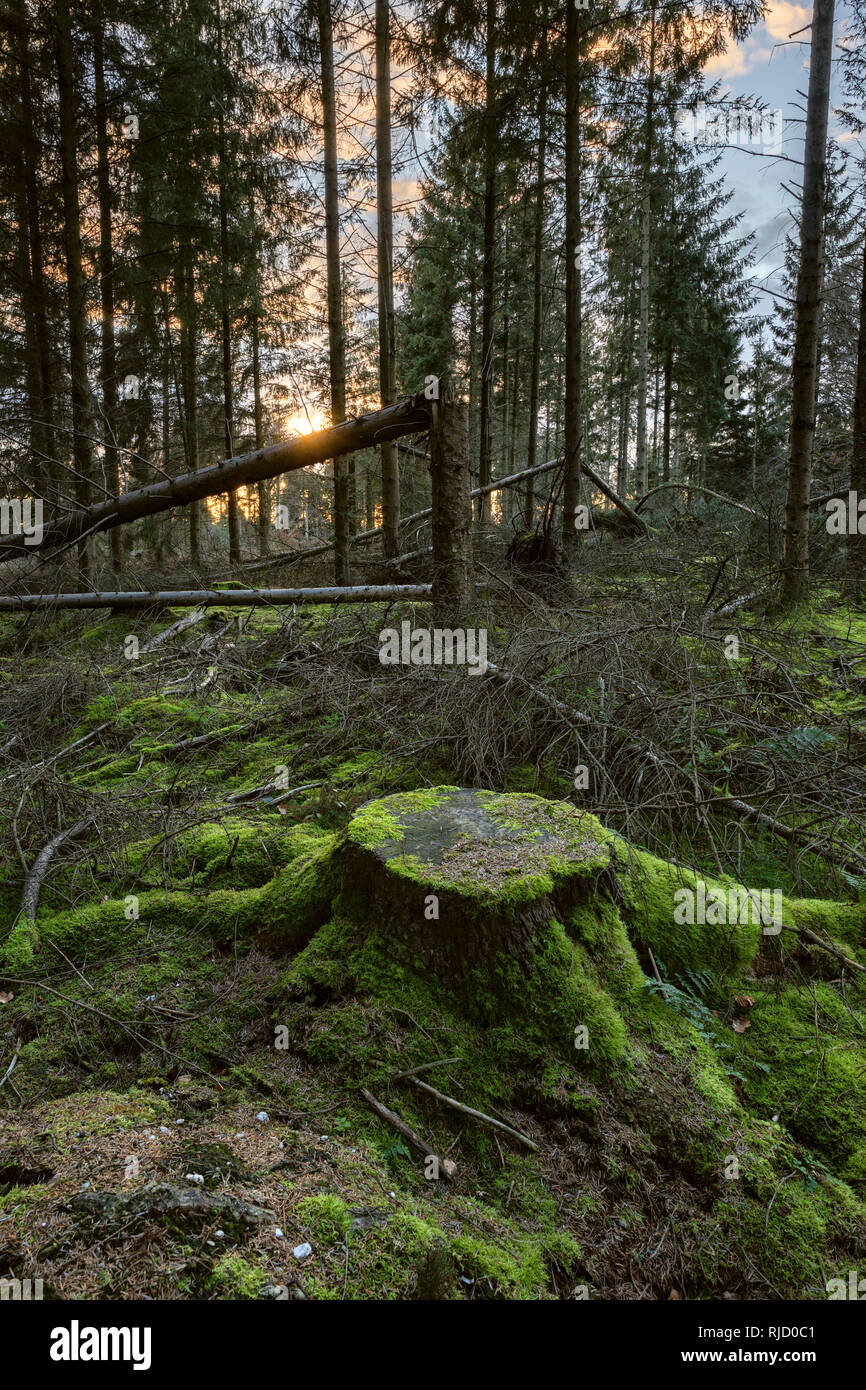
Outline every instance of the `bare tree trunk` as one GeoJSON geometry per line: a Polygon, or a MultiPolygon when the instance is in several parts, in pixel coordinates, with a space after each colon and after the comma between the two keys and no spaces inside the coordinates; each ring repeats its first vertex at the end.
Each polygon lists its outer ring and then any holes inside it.
{"type": "MultiPolygon", "coordinates": [[[[194,268],[191,246],[185,245],[179,252],[179,261],[177,273],[178,299],[180,314],[181,387],[183,400],[183,426],[187,467],[190,472],[197,472],[199,459],[197,412],[197,349],[198,331],[194,268]]],[[[201,564],[201,510],[198,500],[190,502],[189,520],[190,562],[195,568],[201,564]]]]}
{"type": "Polygon", "coordinates": [[[565,251],[566,268],[565,341],[565,397],[564,446],[565,462],[562,504],[562,536],[564,549],[572,549],[578,539],[575,526],[579,498],[582,432],[580,403],[582,354],[580,245],[581,241],[580,180],[580,59],[581,33],[578,15],[574,5],[568,5],[566,25],[565,124],[565,251]]]}
{"type": "Polygon", "coordinates": [[[800,236],[800,257],[797,284],[785,519],[781,601],[794,602],[807,597],[809,589],[809,503],[817,389],[820,310],[823,285],[823,245],[824,189],[833,32],[834,0],[815,0],[812,17],[812,35],[807,106],[800,236]]]}
{"type": "Polygon", "coordinates": [[[468,412],[466,404],[442,401],[434,411],[431,433],[432,533],[434,577],[434,596],[437,613],[450,621],[471,603],[474,592],[472,541],[472,519],[468,451],[468,412]]]}
{"type": "MultiPolygon", "coordinates": [[[[380,399],[383,406],[393,404],[396,398],[395,367],[395,329],[393,283],[393,239],[390,64],[390,0],[376,0],[375,9],[376,123],[377,220],[378,327],[380,399]]],[[[383,549],[386,560],[394,558],[400,553],[400,484],[398,455],[394,444],[389,441],[381,444],[383,528],[383,549]]]]}
{"type": "MultiPolygon", "coordinates": [[[[86,287],[83,268],[79,198],[79,178],[77,158],[78,128],[76,110],[76,86],[70,17],[68,0],[56,0],[55,48],[57,67],[60,136],[61,180],[63,208],[63,237],[67,291],[73,439],[73,461],[76,472],[76,500],[81,508],[89,504],[92,472],[92,454],[90,440],[90,403],[86,348],[86,287]]],[[[78,544],[78,565],[81,580],[88,583],[90,575],[90,553],[88,541],[84,538],[78,544]]]]}
{"type": "MultiPolygon", "coordinates": [[[[261,381],[259,309],[257,304],[253,314],[251,330],[255,446],[257,450],[264,446],[263,416],[261,381]]],[[[259,555],[261,559],[267,557],[269,548],[270,506],[270,480],[260,480],[257,485],[257,500],[258,504],[257,525],[259,555]]]]}
{"type": "Polygon", "coordinates": [[[54,432],[54,369],[48,320],[48,296],[44,271],[43,237],[40,219],[37,176],[41,151],[35,133],[31,79],[31,60],[25,7],[22,0],[17,0],[16,15],[21,20],[16,35],[16,57],[21,106],[21,153],[26,206],[26,224],[29,244],[28,261],[35,337],[39,375],[39,401],[35,419],[39,422],[33,439],[42,454],[40,477],[45,485],[53,479],[56,443],[54,432]]]}
{"type": "MultiPolygon", "coordinates": [[[[482,306],[481,360],[480,369],[480,398],[479,486],[483,487],[491,481],[491,447],[494,361],[493,327],[495,283],[496,146],[495,104],[496,85],[497,0],[486,0],[486,105],[484,121],[484,172],[482,306]]],[[[489,494],[484,494],[479,503],[478,520],[482,526],[489,522],[490,512],[489,494]]]]}
{"type": "MultiPolygon", "coordinates": [[[[859,325],[852,447],[850,488],[857,492],[859,500],[866,496],[866,239],[864,239],[859,318],[859,325]]],[[[866,588],[866,536],[859,533],[847,536],[846,569],[846,588],[856,597],[862,599],[866,588]]]]}
{"type": "Polygon", "coordinates": [[[662,473],[663,481],[669,481],[670,471],[672,387],[673,345],[669,342],[666,347],[664,362],[663,395],[663,429],[662,452],[662,473]]]}
{"type": "MultiPolygon", "coordinates": [[[[544,192],[546,161],[547,110],[546,64],[547,33],[545,20],[540,58],[542,73],[538,104],[538,138],[533,236],[533,313],[527,457],[527,469],[534,467],[536,461],[539,405],[542,311],[542,281],[541,277],[544,222],[544,192]]],[[[535,509],[534,479],[530,478],[527,483],[524,505],[524,522],[527,527],[533,526],[535,509]]]]}
{"type": "Polygon", "coordinates": [[[12,178],[15,188],[16,225],[15,230],[18,264],[18,273],[21,289],[20,297],[24,328],[24,348],[27,412],[30,418],[29,433],[32,457],[30,461],[31,477],[37,492],[43,495],[46,490],[44,481],[46,462],[43,457],[42,442],[43,432],[41,424],[42,394],[39,351],[34,298],[28,218],[24,185],[23,162],[17,148],[11,151],[12,178]]]}
{"type": "MultiPolygon", "coordinates": [[[[228,171],[225,124],[225,100],[224,59],[220,5],[218,0],[216,7],[220,98],[218,109],[218,186],[220,238],[221,347],[225,452],[227,460],[234,457],[233,438],[233,399],[231,321],[229,299],[228,191],[227,187],[228,171]]],[[[237,491],[230,491],[227,498],[227,512],[229,543],[229,562],[233,565],[241,562],[241,537],[240,514],[237,491]]]]}
{"type": "MultiPolygon", "coordinates": [[[[109,158],[108,114],[104,70],[104,42],[101,11],[97,10],[93,30],[93,43],[97,160],[97,176],[100,231],[99,258],[101,317],[100,379],[102,392],[104,464],[108,488],[116,494],[121,493],[120,458],[116,447],[118,402],[117,395],[112,209],[109,158]]],[[[114,571],[119,572],[122,561],[122,535],[116,528],[111,534],[111,558],[114,571]]]]}
{"type": "Polygon", "coordinates": [[[649,69],[646,108],[644,147],[643,190],[641,222],[641,255],[637,405],[636,468],[635,488],[638,495],[644,495],[648,489],[647,466],[647,436],[646,423],[648,384],[648,355],[651,205],[652,141],[652,127],[654,96],[656,32],[655,3],[651,9],[649,69]]]}
{"type": "MultiPolygon", "coordinates": [[[[345,339],[342,309],[342,291],[340,265],[335,82],[334,77],[333,32],[330,0],[318,0],[318,25],[319,31],[323,119],[325,215],[331,423],[335,425],[345,420],[345,339]]],[[[349,474],[345,458],[335,458],[333,462],[334,489],[335,583],[349,584],[349,474]]]]}

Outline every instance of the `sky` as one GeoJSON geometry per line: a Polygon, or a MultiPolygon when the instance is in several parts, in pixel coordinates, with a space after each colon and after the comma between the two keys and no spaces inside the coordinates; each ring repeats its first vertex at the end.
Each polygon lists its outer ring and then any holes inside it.
{"type": "MultiPolygon", "coordinates": [[[[802,161],[805,106],[809,74],[809,31],[798,33],[811,21],[811,6],[772,0],[765,18],[742,44],[729,44],[727,53],[712,60],[705,70],[709,81],[720,80],[735,98],[757,97],[771,110],[781,112],[782,124],[781,153],[790,160],[802,161]]],[[[742,214],[741,229],[756,234],[755,282],[770,289],[779,289],[786,233],[794,229],[790,212],[797,209],[794,197],[783,186],[797,190],[801,179],[801,167],[776,157],[759,144],[726,148],[718,172],[724,174],[733,195],[731,210],[742,214]]],[[[842,100],[842,87],[835,62],[831,99],[830,133],[856,150],[860,142],[854,142],[832,108],[842,100]]],[[[848,6],[837,0],[834,30],[834,56],[838,56],[838,42],[845,34],[849,13],[848,6]]],[[[758,309],[770,311],[772,300],[767,294],[760,294],[758,309]]]]}

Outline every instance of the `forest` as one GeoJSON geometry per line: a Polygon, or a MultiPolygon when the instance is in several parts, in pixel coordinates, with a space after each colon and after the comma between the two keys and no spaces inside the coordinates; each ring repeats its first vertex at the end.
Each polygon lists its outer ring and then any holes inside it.
{"type": "Polygon", "coordinates": [[[160,1311],[280,1302],[590,1301],[609,1306],[701,1305],[700,1323],[786,1321],[778,1305],[842,1301],[866,1294],[866,0],[96,0],[4,0],[0,9],[0,1298],[97,1323],[53,1331],[51,1361],[116,1359],[97,1326],[160,1311]]]}

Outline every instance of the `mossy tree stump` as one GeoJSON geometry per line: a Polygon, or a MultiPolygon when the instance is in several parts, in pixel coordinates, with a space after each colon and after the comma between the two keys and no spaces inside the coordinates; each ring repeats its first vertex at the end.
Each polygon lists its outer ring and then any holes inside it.
{"type": "Polygon", "coordinates": [[[369,803],[358,811],[349,826],[345,864],[347,890],[365,901],[370,919],[404,948],[408,947],[417,965],[460,991],[471,973],[493,968],[504,955],[529,973],[538,940],[553,917],[563,918],[578,903],[611,884],[611,848],[596,834],[597,821],[567,803],[547,801],[535,796],[443,787],[418,792],[394,795],[369,803]]]}

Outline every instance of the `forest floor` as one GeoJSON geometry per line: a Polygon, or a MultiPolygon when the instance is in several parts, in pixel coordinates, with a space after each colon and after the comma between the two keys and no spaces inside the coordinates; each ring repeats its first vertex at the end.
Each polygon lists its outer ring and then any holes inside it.
{"type": "MultiPolygon", "coordinates": [[[[0,1277],[41,1277],[51,1298],[827,1298],[827,1282],[863,1265],[866,1246],[866,986],[863,924],[866,713],[866,615],[819,585],[810,606],[781,618],[757,607],[717,611],[746,584],[712,595],[720,551],[710,539],[691,559],[635,541],[583,547],[571,574],[527,579],[503,568],[492,547],[472,623],[485,629],[499,676],[379,663],[379,632],[434,622],[427,604],[209,611],[200,621],[148,648],[185,611],[0,617],[0,1277]],[[352,813],[370,798],[444,784],[567,799],[657,858],[759,888],[781,888],[813,938],[787,936],[730,971],[657,957],[662,981],[620,999],[629,1060],[575,1077],[575,1061],[520,1026],[485,1025],[420,978],[348,968],[333,920],[301,944],[282,932],[288,902],[308,867],[336,853],[352,813]],[[398,1074],[432,1061],[442,1089],[529,1136],[534,1152],[418,1094],[398,1074]],[[422,1160],[363,1101],[363,1086],[457,1165],[452,1182],[427,1180],[422,1160]],[[25,875],[60,828],[76,827],[48,863],[34,924],[19,912],[25,875]],[[749,815],[732,814],[731,795],[794,828],[787,841],[749,815]]],[[[620,941],[618,966],[628,958],[652,976],[644,947],[620,941]]]]}

